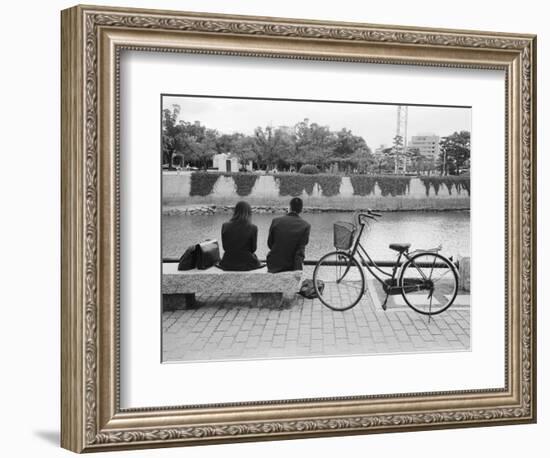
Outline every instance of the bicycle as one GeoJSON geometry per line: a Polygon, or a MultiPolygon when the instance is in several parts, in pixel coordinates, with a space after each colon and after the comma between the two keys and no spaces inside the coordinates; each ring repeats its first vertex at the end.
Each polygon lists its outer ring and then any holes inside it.
{"type": "Polygon", "coordinates": [[[313,283],[318,297],[323,304],[332,310],[341,311],[348,310],[357,305],[366,291],[364,266],[382,286],[386,296],[381,308],[386,311],[388,296],[401,294],[406,304],[415,311],[424,315],[437,315],[448,309],[454,302],[458,289],[458,271],[451,259],[439,253],[441,246],[432,249],[409,251],[410,243],[390,243],[389,248],[397,253],[397,258],[390,273],[374,262],[361,242],[361,238],[372,223],[377,221],[382,215],[371,210],[354,214],[354,222],[334,222],[334,245],[336,250],[325,254],[316,264],[313,275],[313,283]]]}

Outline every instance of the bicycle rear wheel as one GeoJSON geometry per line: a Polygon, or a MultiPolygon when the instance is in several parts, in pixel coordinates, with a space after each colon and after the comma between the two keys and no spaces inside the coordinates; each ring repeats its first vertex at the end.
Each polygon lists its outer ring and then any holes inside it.
{"type": "Polygon", "coordinates": [[[365,279],[363,270],[358,261],[346,252],[339,251],[335,251],[327,254],[321,258],[314,269],[313,280],[316,292],[321,302],[330,309],[337,311],[342,311],[347,310],[355,306],[360,300],[365,290],[365,279]],[[324,283],[324,288],[319,287],[324,283]]]}
{"type": "Polygon", "coordinates": [[[407,305],[417,312],[426,315],[435,315],[441,313],[450,307],[454,301],[458,290],[458,276],[455,268],[447,258],[437,253],[429,252],[421,252],[414,256],[404,264],[400,275],[399,284],[402,288],[402,295],[407,305]]]}

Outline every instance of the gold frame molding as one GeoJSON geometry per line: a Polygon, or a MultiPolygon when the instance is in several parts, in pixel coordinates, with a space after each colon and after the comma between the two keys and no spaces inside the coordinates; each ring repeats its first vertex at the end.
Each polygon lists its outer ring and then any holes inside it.
{"type": "Polygon", "coordinates": [[[62,314],[62,395],[61,446],[76,452],[262,440],[536,422],[536,414],[536,96],[536,39],[535,35],[435,29],[289,19],[85,6],[78,6],[62,11],[62,162],[62,314]],[[503,193],[506,201],[506,273],[505,385],[503,389],[256,402],[251,403],[122,410],[119,405],[118,302],[118,133],[119,55],[125,49],[161,52],[180,52],[356,62],[384,63],[503,70],[506,75],[506,188],[503,193]]]}

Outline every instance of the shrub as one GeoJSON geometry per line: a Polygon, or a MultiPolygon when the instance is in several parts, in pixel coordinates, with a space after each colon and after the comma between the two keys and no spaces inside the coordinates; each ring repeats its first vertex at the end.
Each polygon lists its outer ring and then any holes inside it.
{"type": "Polygon", "coordinates": [[[379,176],[375,179],[377,183],[380,188],[382,196],[389,196],[387,195],[396,196],[405,195],[409,189],[410,183],[410,177],[390,176],[379,176]]]}
{"type": "Polygon", "coordinates": [[[467,190],[469,196],[470,194],[470,180],[469,176],[431,176],[427,177],[421,177],[421,181],[422,181],[425,187],[426,191],[426,196],[429,196],[430,188],[432,185],[437,196],[441,185],[444,184],[447,188],[450,196],[454,185],[458,194],[463,189],[467,190]]]}
{"type": "Polygon", "coordinates": [[[436,195],[438,195],[439,190],[441,183],[441,181],[436,179],[437,180],[431,180],[431,183],[434,188],[435,194],[436,195]]]}
{"type": "Polygon", "coordinates": [[[374,193],[374,190],[376,182],[376,178],[372,176],[366,175],[351,175],[350,179],[353,189],[353,195],[366,196],[374,193]]]}
{"type": "Polygon", "coordinates": [[[441,182],[440,177],[434,177],[428,176],[430,177],[421,177],[421,180],[424,185],[426,193],[426,196],[429,196],[430,191],[430,187],[433,186],[435,194],[436,195],[438,195],[439,190],[441,182]]]}
{"type": "Polygon", "coordinates": [[[308,195],[311,195],[316,181],[316,177],[311,175],[299,174],[278,174],[274,176],[279,184],[279,196],[292,196],[294,197],[302,195],[304,189],[308,195]]]}
{"type": "Polygon", "coordinates": [[[429,177],[420,177],[420,179],[423,184],[425,188],[426,197],[427,196],[429,196],[430,186],[430,181],[429,177]]]}
{"type": "Polygon", "coordinates": [[[218,179],[221,174],[219,173],[198,172],[194,172],[191,176],[191,183],[190,196],[207,196],[212,194],[214,186],[218,179]]]}
{"type": "Polygon", "coordinates": [[[258,177],[258,175],[251,173],[237,173],[233,174],[228,174],[225,176],[232,176],[233,180],[235,184],[237,194],[242,197],[250,195],[258,177]]]}
{"type": "Polygon", "coordinates": [[[314,175],[319,173],[319,169],[314,165],[308,164],[304,164],[306,165],[301,166],[299,170],[299,173],[302,174],[310,175],[314,175]]]}
{"type": "Polygon", "coordinates": [[[337,195],[340,193],[341,176],[337,175],[328,175],[322,174],[324,175],[317,175],[316,180],[321,188],[323,196],[329,197],[337,195]]]}
{"type": "Polygon", "coordinates": [[[314,176],[308,175],[301,175],[303,178],[303,187],[306,192],[308,195],[312,195],[315,183],[316,183],[316,179],[314,176]]]}
{"type": "Polygon", "coordinates": [[[457,188],[460,193],[461,188],[462,189],[465,189],[467,192],[469,196],[470,194],[470,178],[468,177],[461,177],[461,180],[458,180],[457,183],[457,188]]]}
{"type": "Polygon", "coordinates": [[[350,179],[354,191],[354,195],[365,196],[374,194],[376,183],[379,186],[382,196],[397,196],[404,195],[408,192],[410,185],[410,177],[382,175],[377,176],[369,175],[351,175],[350,179]]]}
{"type": "Polygon", "coordinates": [[[454,184],[456,189],[459,194],[464,188],[468,193],[469,196],[470,194],[470,176],[466,176],[462,175],[463,176],[451,176],[443,177],[449,182],[455,183],[454,184]]]}
{"type": "MultiPolygon", "coordinates": [[[[456,181],[452,179],[449,179],[449,177],[443,177],[442,182],[447,187],[448,193],[450,196],[452,193],[452,187],[456,185],[456,181]]],[[[457,191],[458,193],[458,188],[457,191]]]]}

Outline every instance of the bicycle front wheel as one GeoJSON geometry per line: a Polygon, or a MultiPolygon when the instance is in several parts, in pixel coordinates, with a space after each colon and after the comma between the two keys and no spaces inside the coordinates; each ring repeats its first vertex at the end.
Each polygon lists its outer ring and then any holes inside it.
{"type": "Polygon", "coordinates": [[[365,290],[365,278],[363,270],[357,260],[346,252],[335,251],[327,254],[321,258],[314,269],[313,280],[316,292],[321,302],[330,309],[337,311],[342,311],[347,310],[355,306],[360,300],[365,290]]]}
{"type": "Polygon", "coordinates": [[[402,295],[407,305],[417,312],[426,315],[435,315],[441,313],[450,307],[455,299],[458,289],[458,276],[455,268],[447,258],[437,253],[427,252],[422,252],[413,256],[403,266],[399,281],[402,291],[402,295]]]}

